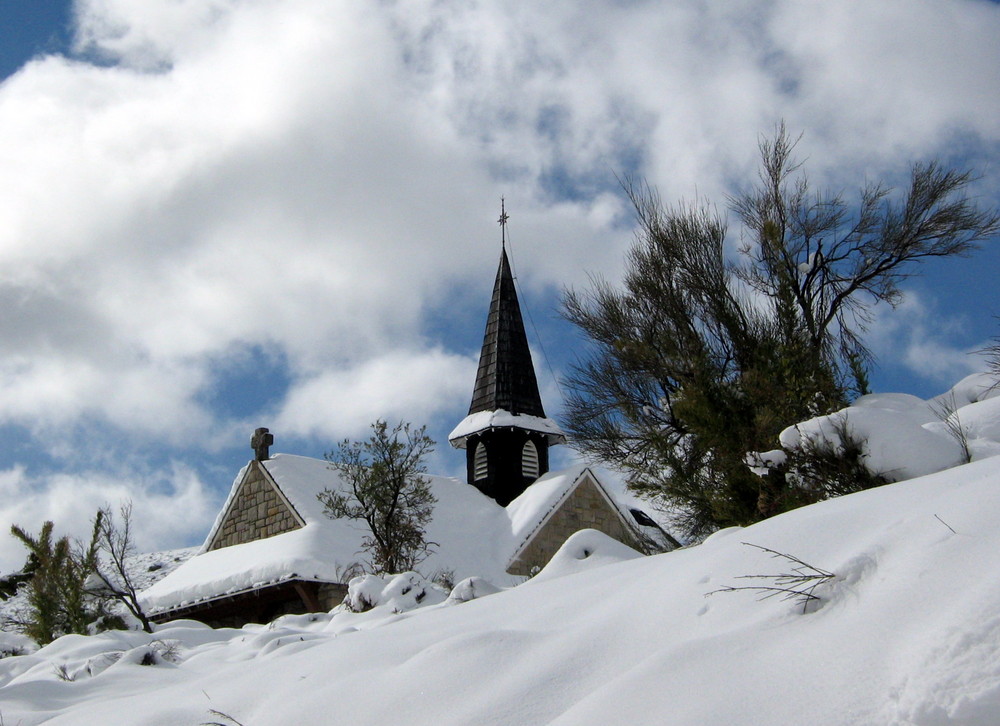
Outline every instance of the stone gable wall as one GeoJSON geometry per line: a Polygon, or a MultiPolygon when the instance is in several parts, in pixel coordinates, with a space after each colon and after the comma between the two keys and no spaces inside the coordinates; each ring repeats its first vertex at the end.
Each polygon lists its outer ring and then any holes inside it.
{"type": "Polygon", "coordinates": [[[508,569],[509,574],[528,576],[545,566],[569,536],[583,529],[596,529],[632,547],[636,546],[634,534],[622,523],[622,519],[589,478],[581,483],[535,535],[533,539],[508,569]]]}
{"type": "Polygon", "coordinates": [[[255,463],[244,480],[229,511],[210,548],[212,550],[262,539],[299,528],[300,525],[289,508],[282,500],[273,486],[265,477],[261,470],[260,465],[255,463]]]}
{"type": "Polygon", "coordinates": [[[346,584],[334,583],[320,583],[318,587],[317,595],[323,609],[328,611],[343,603],[348,593],[348,589],[346,584]]]}

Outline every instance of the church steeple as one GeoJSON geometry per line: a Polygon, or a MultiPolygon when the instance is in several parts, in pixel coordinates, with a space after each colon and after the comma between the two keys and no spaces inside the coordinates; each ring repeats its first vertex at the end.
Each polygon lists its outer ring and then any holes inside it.
{"type": "Polygon", "coordinates": [[[502,250],[486,325],[477,376],[468,415],[448,437],[452,445],[467,450],[468,481],[504,506],[518,496],[536,479],[548,470],[548,446],[565,442],[565,436],[554,421],[545,417],[506,248],[506,225],[508,218],[503,207],[500,222],[502,230],[502,250]]]}
{"type": "Polygon", "coordinates": [[[471,414],[482,411],[505,410],[511,413],[545,417],[507,253],[505,247],[502,252],[487,320],[477,376],[469,412],[471,414]]]}

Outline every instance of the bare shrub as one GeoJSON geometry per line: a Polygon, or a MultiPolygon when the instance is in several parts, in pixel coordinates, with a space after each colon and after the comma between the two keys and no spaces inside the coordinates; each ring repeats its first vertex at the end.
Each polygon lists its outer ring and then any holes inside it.
{"type": "Polygon", "coordinates": [[[756,548],[770,555],[772,559],[784,560],[791,567],[790,571],[773,574],[742,575],[737,578],[762,580],[769,584],[738,586],[728,586],[706,593],[706,596],[722,592],[752,591],[758,593],[760,601],[778,596],[782,601],[791,600],[802,605],[803,613],[808,612],[809,605],[817,603],[820,599],[815,593],[816,587],[835,578],[835,574],[809,564],[794,556],[744,541],[743,545],[756,548]]]}

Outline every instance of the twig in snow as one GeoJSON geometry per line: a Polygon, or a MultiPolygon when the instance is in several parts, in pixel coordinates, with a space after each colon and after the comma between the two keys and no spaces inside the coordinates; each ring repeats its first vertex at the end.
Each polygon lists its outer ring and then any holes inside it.
{"type": "Polygon", "coordinates": [[[740,576],[736,579],[757,579],[770,580],[773,584],[767,585],[728,586],[706,593],[706,596],[721,592],[752,591],[759,593],[762,600],[781,595],[781,600],[793,600],[801,602],[805,613],[810,602],[821,600],[814,592],[819,585],[835,577],[835,574],[809,564],[796,557],[765,547],[743,541],[743,545],[753,547],[768,553],[772,558],[781,559],[793,565],[790,572],[771,574],[749,575],[740,576]]]}
{"type": "Polygon", "coordinates": [[[956,530],[955,530],[939,516],[940,515],[934,514],[935,518],[951,531],[953,534],[957,534],[956,530]]]}
{"type": "Polygon", "coordinates": [[[214,709],[210,709],[209,713],[214,716],[224,719],[228,722],[224,723],[218,721],[202,722],[201,726],[244,726],[243,724],[230,715],[214,709]]]}

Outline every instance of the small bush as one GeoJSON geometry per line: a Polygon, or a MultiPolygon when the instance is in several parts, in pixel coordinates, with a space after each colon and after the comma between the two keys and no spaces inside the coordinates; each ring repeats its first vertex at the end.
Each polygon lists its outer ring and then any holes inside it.
{"type": "Polygon", "coordinates": [[[873,473],[866,462],[868,456],[865,451],[864,442],[851,431],[846,415],[834,418],[833,429],[837,443],[818,437],[804,437],[798,449],[789,452],[786,464],[788,478],[801,489],[812,494],[815,499],[824,499],[869,489],[888,483],[890,479],[879,473],[873,473]]]}
{"type": "Polygon", "coordinates": [[[26,591],[27,609],[21,622],[17,623],[23,632],[42,646],[67,633],[88,634],[94,624],[109,616],[106,600],[87,591],[86,582],[97,569],[98,543],[102,517],[98,512],[89,544],[72,541],[65,536],[53,541],[53,522],[45,522],[38,536],[33,536],[17,525],[11,526],[11,533],[26,546],[35,564],[33,575],[23,586],[26,591]]]}

